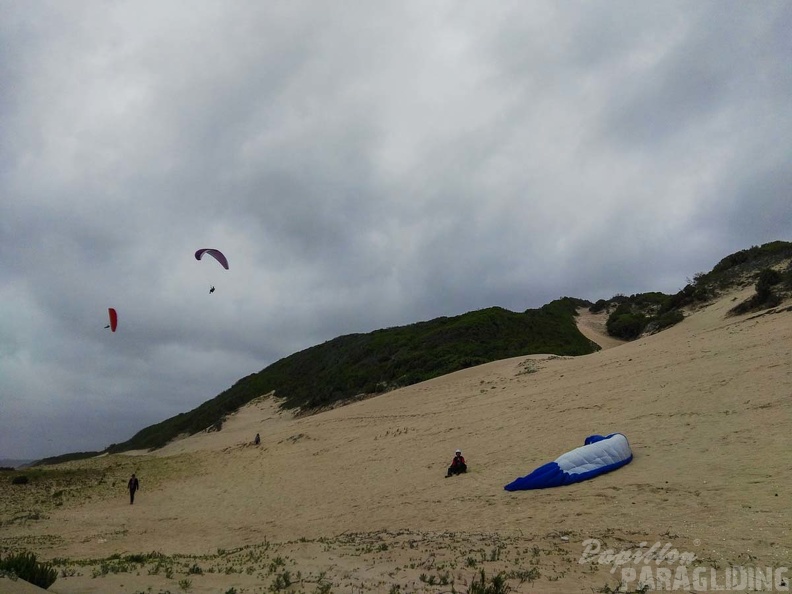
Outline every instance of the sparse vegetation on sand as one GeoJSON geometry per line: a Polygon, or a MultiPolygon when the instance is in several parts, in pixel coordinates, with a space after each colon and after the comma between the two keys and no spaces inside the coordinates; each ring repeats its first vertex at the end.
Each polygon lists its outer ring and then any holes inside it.
{"type": "Polygon", "coordinates": [[[4,556],[0,554],[0,571],[9,573],[30,583],[45,589],[49,588],[57,579],[57,572],[51,564],[39,562],[35,554],[28,551],[12,553],[4,556]]]}
{"type": "Polygon", "coordinates": [[[257,594],[264,592],[288,592],[294,594],[330,594],[334,592],[378,592],[442,594],[452,592],[475,594],[503,594],[522,591],[522,586],[544,581],[550,583],[558,581],[572,571],[591,576],[591,567],[576,568],[569,563],[578,554],[568,542],[559,542],[556,533],[539,537],[505,536],[496,534],[426,533],[405,530],[342,534],[331,538],[301,539],[282,543],[268,542],[202,555],[166,555],[156,551],[139,554],[114,554],[104,558],[71,559],[55,558],[47,565],[52,576],[58,577],[64,591],[70,591],[69,583],[87,580],[112,584],[133,578],[140,592],[155,593],[190,591],[208,592],[217,579],[230,580],[234,585],[218,591],[257,594]]]}
{"type": "Polygon", "coordinates": [[[4,504],[0,507],[0,527],[12,525],[25,524],[45,518],[55,509],[73,507],[90,501],[96,502],[123,495],[128,477],[142,465],[146,466],[146,489],[156,487],[166,478],[171,479],[200,470],[201,464],[197,459],[184,462],[189,456],[178,458],[162,459],[147,457],[104,457],[50,466],[41,466],[7,472],[0,476],[0,499],[4,504]]]}

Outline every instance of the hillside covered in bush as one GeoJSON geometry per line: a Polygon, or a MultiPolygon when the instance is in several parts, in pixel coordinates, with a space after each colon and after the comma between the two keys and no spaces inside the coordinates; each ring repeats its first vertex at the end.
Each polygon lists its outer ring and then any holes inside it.
{"type": "Polygon", "coordinates": [[[580,333],[575,322],[576,308],[591,306],[590,301],[563,297],[540,308],[517,313],[496,307],[404,326],[339,337],[281,359],[259,372],[243,378],[227,390],[193,410],[176,416],[142,430],[125,443],[111,445],[107,451],[113,453],[130,450],[161,447],[179,435],[192,434],[213,427],[220,430],[223,418],[259,396],[274,392],[285,409],[316,410],[366,395],[381,393],[494,360],[529,354],[584,355],[599,348],[580,333]]]}
{"type": "Polygon", "coordinates": [[[709,272],[696,274],[681,291],[672,295],[656,292],[636,294],[629,296],[617,295],[608,300],[600,299],[589,308],[593,314],[608,310],[607,331],[612,336],[627,340],[632,340],[643,334],[656,332],[684,320],[683,308],[705,303],[717,297],[726,290],[756,284],[756,293],[743,303],[736,305],[731,313],[738,314],[775,306],[792,293],[792,242],[776,241],[739,251],[724,258],[709,272]]]}

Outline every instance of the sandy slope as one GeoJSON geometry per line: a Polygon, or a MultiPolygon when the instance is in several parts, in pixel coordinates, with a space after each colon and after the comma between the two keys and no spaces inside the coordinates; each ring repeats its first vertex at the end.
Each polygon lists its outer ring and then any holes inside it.
{"type": "Polygon", "coordinates": [[[591,313],[585,308],[578,308],[577,326],[580,332],[590,340],[594,342],[603,349],[608,349],[627,343],[625,341],[612,337],[607,334],[606,325],[608,315],[607,311],[596,314],[591,313]]]}
{"type": "Polygon", "coordinates": [[[596,538],[617,549],[658,541],[695,554],[705,564],[749,563],[792,566],[789,505],[790,395],[792,388],[792,311],[782,308],[763,316],[726,317],[726,311],[752,291],[726,297],[659,334],[619,345],[601,334],[601,318],[581,316],[581,330],[605,348],[595,354],[575,358],[546,356],[520,357],[487,364],[313,416],[298,418],[279,412],[272,398],[254,402],[228,420],[221,432],[192,436],[154,453],[111,457],[99,462],[116,481],[117,497],[94,496],[83,505],[65,505],[37,521],[3,526],[1,545],[19,547],[31,542],[40,556],[78,559],[158,551],[167,555],[204,555],[182,560],[172,578],[152,573],[151,566],[94,579],[87,568],[60,580],[49,590],[60,594],[87,592],[179,591],[178,581],[190,579],[190,592],[264,592],[284,569],[303,578],[290,591],[313,592],[322,573],[335,592],[388,592],[397,583],[403,591],[451,592],[451,585],[427,585],[429,579],[452,581],[462,593],[478,570],[511,572],[514,592],[590,592],[618,581],[608,565],[578,564],[585,539],[596,538]],[[507,493],[502,485],[582,443],[587,434],[625,432],[634,450],[634,462],[616,472],[577,485],[543,491],[507,493]],[[444,470],[458,446],[472,467],[467,476],[443,479],[444,470]],[[144,488],[130,507],[122,488],[131,468],[137,470],[144,488]],[[247,572],[226,574],[229,565],[252,568],[247,572]],[[198,563],[204,575],[186,573],[185,567],[198,563]],[[262,433],[261,447],[250,445],[256,431],[262,433]],[[245,561],[228,551],[244,546],[245,561]]]}

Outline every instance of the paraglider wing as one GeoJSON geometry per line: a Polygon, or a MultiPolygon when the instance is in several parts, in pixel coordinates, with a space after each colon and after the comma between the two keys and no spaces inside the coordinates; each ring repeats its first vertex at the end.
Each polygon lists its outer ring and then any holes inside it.
{"type": "Polygon", "coordinates": [[[577,483],[617,469],[631,462],[633,457],[631,449],[625,436],[619,432],[604,437],[600,435],[589,436],[585,441],[585,445],[564,454],[554,461],[542,465],[526,476],[516,479],[503,488],[509,491],[550,488],[577,483]]]}
{"type": "Polygon", "coordinates": [[[204,254],[208,254],[212,256],[227,270],[229,269],[228,262],[224,254],[220,251],[216,249],[207,248],[203,248],[195,251],[195,256],[196,260],[201,260],[204,254]]]}
{"type": "Polygon", "coordinates": [[[111,332],[115,332],[117,327],[117,312],[113,307],[108,309],[110,325],[111,332]]]}

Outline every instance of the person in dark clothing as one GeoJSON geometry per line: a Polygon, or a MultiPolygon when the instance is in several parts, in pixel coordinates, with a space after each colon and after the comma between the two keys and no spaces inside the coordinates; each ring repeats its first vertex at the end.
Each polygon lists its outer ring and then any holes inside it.
{"type": "Polygon", "coordinates": [[[139,481],[135,474],[133,473],[130,478],[128,484],[128,488],[130,495],[130,504],[134,504],[134,499],[136,491],[140,489],[139,481]]]}
{"type": "Polygon", "coordinates": [[[255,437],[254,442],[255,445],[259,445],[261,441],[259,432],[257,433],[255,437]]]}
{"type": "Polygon", "coordinates": [[[467,467],[465,459],[462,455],[461,450],[456,450],[454,459],[452,460],[451,464],[448,469],[446,477],[461,474],[467,472],[467,467]]]}
{"type": "Polygon", "coordinates": [[[210,294],[214,292],[215,291],[215,287],[213,286],[211,286],[209,292],[210,294]]]}

